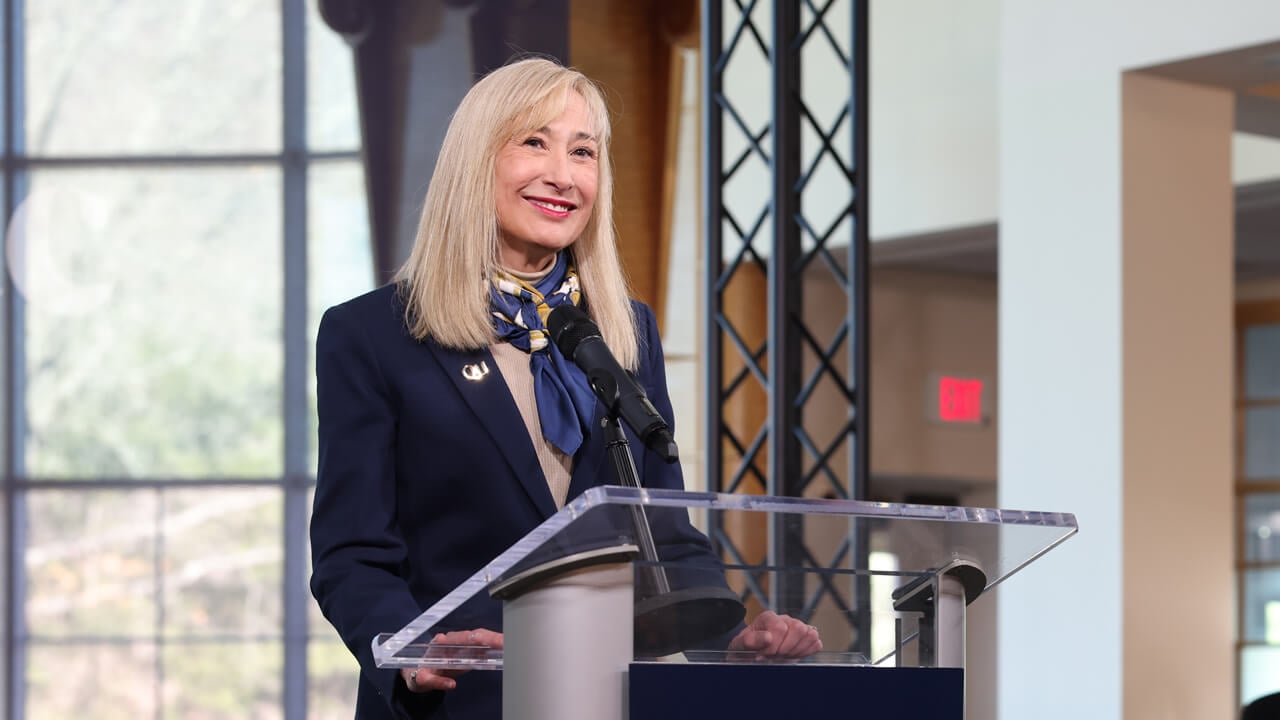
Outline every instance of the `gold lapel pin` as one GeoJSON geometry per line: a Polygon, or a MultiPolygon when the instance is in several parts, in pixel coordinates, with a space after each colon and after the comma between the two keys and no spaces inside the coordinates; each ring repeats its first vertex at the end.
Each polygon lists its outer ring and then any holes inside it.
{"type": "Polygon", "coordinates": [[[462,369],[462,374],[465,379],[474,382],[478,382],[488,375],[490,371],[485,362],[483,360],[478,364],[467,364],[462,369]]]}

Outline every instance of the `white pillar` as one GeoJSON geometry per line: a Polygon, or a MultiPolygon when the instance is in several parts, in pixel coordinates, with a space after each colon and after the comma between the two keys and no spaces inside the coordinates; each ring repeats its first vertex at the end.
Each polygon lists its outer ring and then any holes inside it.
{"type": "Polygon", "coordinates": [[[1232,532],[1231,254],[1230,93],[1131,75],[1126,71],[1280,39],[1280,4],[1233,0],[1211,5],[1185,0],[1083,0],[1071,3],[1007,0],[1002,4],[1000,290],[1000,506],[1076,512],[1081,533],[1000,588],[998,709],[1000,720],[1233,717],[1234,707],[1232,532]]]}

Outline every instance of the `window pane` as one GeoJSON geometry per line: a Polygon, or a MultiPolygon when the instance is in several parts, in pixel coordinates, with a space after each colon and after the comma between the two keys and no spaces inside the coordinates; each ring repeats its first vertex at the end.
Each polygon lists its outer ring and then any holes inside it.
{"type": "Polygon", "coordinates": [[[1252,407],[1245,411],[1244,453],[1245,457],[1245,477],[1249,479],[1267,479],[1280,477],[1280,407],[1252,407]]]}
{"type": "Polygon", "coordinates": [[[314,324],[318,325],[319,317],[326,308],[372,289],[375,283],[363,167],[358,159],[312,163],[310,169],[308,235],[309,310],[314,324]]]}
{"type": "Polygon", "coordinates": [[[1270,494],[1253,494],[1245,497],[1244,539],[1245,562],[1280,562],[1280,492],[1270,494]]]}
{"type": "Polygon", "coordinates": [[[155,717],[157,696],[156,651],[153,643],[101,644],[78,642],[73,645],[32,645],[27,647],[25,683],[25,717],[32,719],[57,718],[92,718],[96,720],[135,720],[155,717]]]}
{"type": "Polygon", "coordinates": [[[164,646],[164,718],[178,720],[213,718],[252,718],[256,720],[275,720],[283,717],[282,698],[283,651],[281,643],[173,644],[164,646]]]}
{"type": "Polygon", "coordinates": [[[149,0],[44,0],[26,3],[27,147],[32,155],[278,151],[281,145],[281,56],[280,3],[257,0],[184,0],[178,3],[149,0]]]}
{"type": "Polygon", "coordinates": [[[1280,397],[1280,325],[1260,325],[1248,327],[1245,332],[1245,397],[1249,400],[1280,397]]]}
{"type": "Polygon", "coordinates": [[[260,638],[282,636],[282,491],[277,488],[203,488],[165,492],[163,521],[165,634],[169,636],[216,635],[260,638]]]}
{"type": "Polygon", "coordinates": [[[1280,645],[1280,569],[1246,571],[1245,575],[1243,613],[1243,641],[1280,645]]]}
{"type": "Polygon", "coordinates": [[[319,14],[315,2],[306,2],[307,56],[307,111],[308,145],[313,151],[358,150],[361,145],[359,134],[358,107],[355,90],[355,69],[353,51],[340,36],[327,26],[319,14]]]}
{"type": "Polygon", "coordinates": [[[27,472],[41,477],[274,476],[282,471],[280,173],[276,168],[50,170],[33,174],[22,247],[26,265],[14,273],[26,300],[27,472]]]}
{"type": "MultiPolygon", "coordinates": [[[[320,318],[327,308],[370,290],[374,287],[373,257],[370,238],[363,168],[358,160],[314,163],[309,170],[308,267],[308,346],[313,349],[320,318]]],[[[310,437],[316,437],[316,415],[314,353],[308,352],[308,385],[310,437]]],[[[316,446],[311,441],[309,466],[314,476],[316,466],[316,446]]]]}
{"type": "MultiPolygon", "coordinates": [[[[4,246],[0,250],[7,250],[8,240],[12,233],[13,215],[5,205],[9,178],[0,166],[0,214],[3,214],[3,224],[0,224],[0,230],[3,234],[4,246]]],[[[6,252],[0,251],[0,293],[6,292],[4,283],[9,271],[9,260],[6,252]]],[[[8,356],[10,345],[9,332],[0,331],[0,359],[8,356]]],[[[7,382],[0,382],[0,407],[7,407],[9,387],[7,382]]],[[[7,468],[9,459],[7,455],[8,443],[0,443],[0,462],[7,468]]],[[[9,430],[9,420],[5,413],[0,413],[0,432],[7,434],[9,430]]],[[[6,303],[0,298],[0,313],[3,313],[6,303]]],[[[0,20],[0,32],[3,32],[3,22],[0,20]]],[[[3,135],[0,135],[0,146],[3,146],[3,135]]],[[[4,122],[0,119],[0,132],[4,122]]],[[[4,521],[0,518],[0,528],[4,521]]]]}
{"type": "Polygon", "coordinates": [[[338,642],[330,640],[313,639],[308,648],[308,719],[313,720],[349,720],[354,714],[355,702],[359,671],[358,664],[345,646],[338,642]]]}
{"type": "Polygon", "coordinates": [[[1241,670],[1240,675],[1242,704],[1246,704],[1260,697],[1280,690],[1280,648],[1254,647],[1244,649],[1241,658],[1241,670]]]}
{"type": "Polygon", "coordinates": [[[107,491],[31,491],[22,496],[25,501],[27,524],[25,556],[26,592],[24,603],[27,633],[35,637],[65,637],[71,635],[120,636],[155,635],[157,617],[155,564],[156,490],[107,491]]]}

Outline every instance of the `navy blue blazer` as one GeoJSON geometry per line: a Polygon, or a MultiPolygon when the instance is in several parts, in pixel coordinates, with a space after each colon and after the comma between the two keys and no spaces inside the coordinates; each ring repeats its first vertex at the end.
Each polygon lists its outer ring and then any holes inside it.
{"type": "MultiPolygon", "coordinates": [[[[526,426],[489,350],[455,351],[410,336],[395,286],[388,285],[327,310],[320,324],[316,350],[319,433],[319,464],[311,530],[313,560],[312,593],[361,667],[356,713],[357,719],[407,718],[497,719],[501,717],[500,672],[476,671],[461,676],[454,691],[410,694],[396,670],[376,669],[369,644],[378,633],[396,631],[556,511],[526,426]],[[485,362],[491,373],[479,382],[463,378],[464,366],[485,362]]],[[[659,336],[652,310],[635,302],[642,359],[637,375],[656,408],[668,419],[672,417],[659,336]]],[[[592,486],[615,482],[598,429],[602,407],[597,403],[592,432],[574,458],[569,499],[592,486]]],[[[639,478],[646,487],[683,488],[679,465],[667,465],[630,436],[639,478]]],[[[467,606],[455,629],[501,628],[501,604],[488,599],[467,606]]],[[[706,540],[690,528],[695,552],[707,552],[706,540]]]]}

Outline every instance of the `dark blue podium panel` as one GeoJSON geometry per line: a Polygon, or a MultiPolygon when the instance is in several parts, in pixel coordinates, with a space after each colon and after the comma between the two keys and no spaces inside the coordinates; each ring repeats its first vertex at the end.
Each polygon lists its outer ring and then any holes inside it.
{"type": "Polygon", "coordinates": [[[777,720],[781,718],[863,719],[890,718],[897,720],[963,720],[964,677],[962,669],[837,666],[791,666],[637,663],[629,667],[629,698],[630,720],[777,720]]]}

